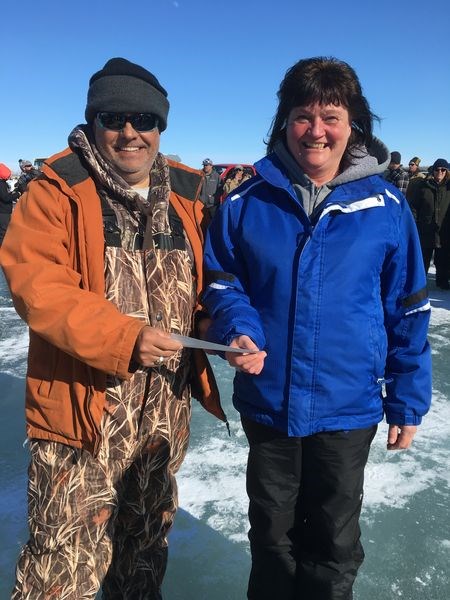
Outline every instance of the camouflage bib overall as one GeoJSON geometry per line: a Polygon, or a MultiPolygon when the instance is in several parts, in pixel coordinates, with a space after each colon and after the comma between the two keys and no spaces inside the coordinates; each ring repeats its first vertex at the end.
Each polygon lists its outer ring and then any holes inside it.
{"type": "MultiPolygon", "coordinates": [[[[24,548],[18,564],[16,585],[12,598],[83,600],[94,599],[101,585],[104,600],[158,599],[167,561],[167,533],[172,524],[178,503],[175,475],[187,451],[191,405],[188,381],[191,367],[189,350],[182,350],[158,368],[137,367],[131,380],[123,381],[109,376],[107,384],[107,404],[101,426],[101,444],[98,456],[54,442],[30,441],[31,454],[29,495],[30,541],[24,548]]],[[[151,174],[152,185],[147,213],[116,200],[117,194],[99,191],[104,208],[106,297],[123,312],[137,317],[154,327],[183,334],[191,333],[195,291],[192,256],[181,223],[169,206],[169,186],[168,169],[163,156],[159,155],[151,174]]]]}

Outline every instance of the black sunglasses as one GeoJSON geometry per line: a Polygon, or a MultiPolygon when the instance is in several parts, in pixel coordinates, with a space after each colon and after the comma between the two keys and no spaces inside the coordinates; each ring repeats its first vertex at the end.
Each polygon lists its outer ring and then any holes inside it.
{"type": "Polygon", "coordinates": [[[438,167],[433,170],[436,172],[445,172],[448,170],[445,168],[438,167]]]}
{"type": "Polygon", "coordinates": [[[110,112],[99,112],[96,116],[99,126],[108,130],[117,131],[123,130],[128,121],[134,129],[139,132],[151,131],[158,127],[158,117],[151,113],[139,113],[129,114],[110,112]]]}

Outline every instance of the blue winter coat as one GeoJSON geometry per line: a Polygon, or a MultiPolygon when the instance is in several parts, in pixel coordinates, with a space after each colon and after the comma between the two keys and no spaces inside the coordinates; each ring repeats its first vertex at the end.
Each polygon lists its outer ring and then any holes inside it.
{"type": "Polygon", "coordinates": [[[415,224],[404,196],[377,174],[335,187],[318,211],[308,218],[276,156],[271,155],[256,163],[257,175],[226,200],[211,224],[206,243],[205,265],[208,284],[203,299],[214,319],[209,335],[211,340],[228,345],[236,335],[248,334],[267,355],[261,374],[255,376],[237,372],[235,376],[233,402],[238,411],[246,417],[281,430],[292,436],[307,436],[319,431],[364,428],[380,422],[385,412],[388,423],[417,425],[429,408],[431,397],[431,355],[427,337],[430,312],[424,268],[415,224]]]}

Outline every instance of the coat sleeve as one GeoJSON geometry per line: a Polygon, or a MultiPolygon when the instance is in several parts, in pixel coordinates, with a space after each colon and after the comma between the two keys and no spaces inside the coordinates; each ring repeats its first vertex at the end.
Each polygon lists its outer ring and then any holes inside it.
{"type": "Polygon", "coordinates": [[[398,182],[398,186],[401,192],[405,195],[406,195],[406,193],[409,181],[409,177],[407,173],[403,171],[400,175],[398,182]]]}
{"type": "MultiPolygon", "coordinates": [[[[57,187],[46,180],[32,182],[27,193],[22,196],[15,209],[0,254],[0,261],[10,288],[14,304],[18,313],[33,331],[54,346],[94,368],[125,378],[131,377],[128,368],[135,341],[145,323],[119,312],[115,306],[104,297],[103,291],[83,289],[78,248],[79,238],[74,216],[75,209],[66,195],[58,191],[57,187]]],[[[102,230],[99,229],[99,243],[100,253],[103,246],[102,230]]],[[[103,254],[95,258],[102,270],[103,254]]]]}
{"type": "Polygon", "coordinates": [[[386,258],[382,273],[382,291],[385,315],[385,323],[388,340],[388,351],[385,376],[386,382],[386,395],[384,399],[384,409],[388,423],[402,425],[418,425],[430,407],[432,391],[431,370],[431,352],[427,337],[430,314],[430,306],[426,284],[426,279],[417,231],[412,215],[402,198],[399,221],[393,226],[397,228],[398,245],[386,258]]]}
{"type": "Polygon", "coordinates": [[[203,296],[203,301],[213,319],[213,323],[208,332],[209,340],[228,345],[236,337],[240,335],[248,335],[261,350],[265,347],[266,341],[260,317],[257,311],[252,307],[248,293],[248,273],[239,246],[239,240],[237,223],[239,218],[240,203],[234,203],[228,200],[217,212],[207,233],[205,249],[205,290],[203,296]]]}

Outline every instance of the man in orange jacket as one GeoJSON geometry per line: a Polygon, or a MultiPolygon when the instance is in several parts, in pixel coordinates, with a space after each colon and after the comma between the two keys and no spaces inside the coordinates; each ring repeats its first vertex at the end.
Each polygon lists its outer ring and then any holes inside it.
{"type": "Polygon", "coordinates": [[[169,333],[201,336],[208,324],[198,300],[203,287],[202,266],[204,208],[198,197],[202,180],[200,171],[167,160],[159,151],[160,134],[166,129],[169,104],[166,91],[151,72],[122,58],[114,58],[90,78],[85,117],[88,124],[76,126],[69,136],[69,148],[45,161],[41,177],[31,182],[16,208],[0,254],[0,259],[18,313],[31,328],[26,397],[26,419],[30,450],[29,515],[30,538],[20,554],[13,598],[94,598],[101,586],[104,599],[159,599],[167,557],[167,535],[177,507],[175,475],[188,449],[191,392],[210,412],[225,421],[214,379],[204,352],[185,349],[169,333]]]}

